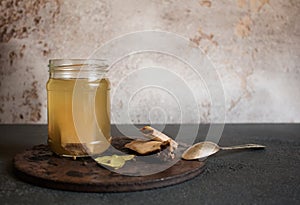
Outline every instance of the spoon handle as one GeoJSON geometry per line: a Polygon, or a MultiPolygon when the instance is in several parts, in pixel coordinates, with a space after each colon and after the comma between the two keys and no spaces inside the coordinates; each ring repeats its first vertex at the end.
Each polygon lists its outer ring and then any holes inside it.
{"type": "Polygon", "coordinates": [[[241,145],[226,147],[220,147],[221,150],[229,150],[244,149],[264,149],[265,147],[264,145],[252,144],[244,144],[246,145],[241,145]]]}

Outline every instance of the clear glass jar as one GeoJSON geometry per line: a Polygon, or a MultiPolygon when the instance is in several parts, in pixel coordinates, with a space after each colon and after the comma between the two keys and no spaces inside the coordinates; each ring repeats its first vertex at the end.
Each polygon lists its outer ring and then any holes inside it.
{"type": "Polygon", "coordinates": [[[47,83],[48,111],[48,144],[53,152],[61,156],[75,157],[82,157],[102,153],[109,147],[111,138],[110,131],[110,84],[106,74],[108,70],[108,66],[105,61],[101,60],[67,59],[54,59],[49,61],[49,71],[50,75],[47,83]]]}

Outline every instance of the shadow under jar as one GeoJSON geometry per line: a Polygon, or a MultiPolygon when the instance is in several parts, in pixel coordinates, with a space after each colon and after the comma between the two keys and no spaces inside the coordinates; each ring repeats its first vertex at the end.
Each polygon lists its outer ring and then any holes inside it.
{"type": "Polygon", "coordinates": [[[104,60],[64,59],[54,59],[49,61],[49,71],[50,75],[47,83],[48,111],[48,144],[53,152],[60,156],[73,157],[83,157],[103,153],[110,145],[111,138],[110,129],[110,95],[109,97],[110,85],[109,81],[106,75],[108,70],[108,66],[104,60]]]}

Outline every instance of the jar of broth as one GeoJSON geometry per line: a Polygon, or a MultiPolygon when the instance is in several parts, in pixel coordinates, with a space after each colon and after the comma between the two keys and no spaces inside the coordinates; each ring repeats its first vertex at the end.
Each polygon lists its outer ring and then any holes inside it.
{"type": "Polygon", "coordinates": [[[49,61],[49,79],[47,83],[48,110],[48,144],[53,152],[61,156],[73,157],[73,158],[93,155],[102,153],[109,147],[111,138],[110,131],[110,98],[109,94],[110,88],[110,84],[106,75],[108,70],[108,65],[104,60],[64,59],[54,59],[49,61]]]}

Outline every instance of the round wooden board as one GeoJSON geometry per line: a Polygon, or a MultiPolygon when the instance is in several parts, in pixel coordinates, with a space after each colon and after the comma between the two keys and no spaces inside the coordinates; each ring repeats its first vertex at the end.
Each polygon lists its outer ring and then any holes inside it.
{"type": "Polygon", "coordinates": [[[47,145],[38,145],[16,155],[14,159],[14,168],[16,176],[25,181],[33,184],[45,187],[64,190],[87,192],[125,192],[142,190],[162,187],[180,183],[190,179],[200,174],[203,170],[205,162],[179,160],[176,164],[164,170],[165,163],[147,164],[149,162],[130,162],[137,164],[131,167],[130,163],[126,164],[122,169],[129,171],[128,173],[134,169],[132,173],[136,172],[138,170],[146,169],[151,171],[151,167],[157,169],[160,165],[163,171],[149,175],[143,176],[132,176],[120,174],[100,166],[91,158],[81,158],[74,160],[70,158],[60,157],[52,153],[47,145]]]}

